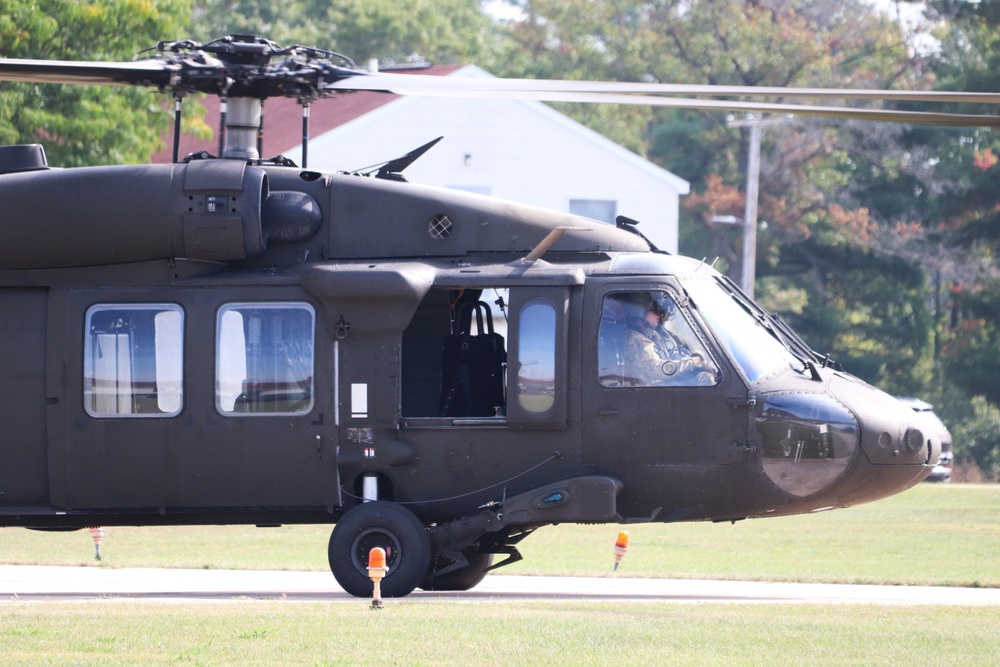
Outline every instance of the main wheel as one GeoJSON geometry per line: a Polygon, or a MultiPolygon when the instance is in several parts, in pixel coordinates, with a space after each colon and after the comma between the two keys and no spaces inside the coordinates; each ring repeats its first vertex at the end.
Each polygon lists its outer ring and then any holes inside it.
{"type": "Polygon", "coordinates": [[[419,585],[421,589],[431,591],[468,591],[480,583],[486,575],[489,568],[492,564],[493,558],[492,554],[474,553],[465,554],[469,563],[466,567],[440,575],[428,574],[419,585]]]}
{"type": "Polygon", "coordinates": [[[431,550],[429,534],[420,521],[413,513],[398,504],[382,501],[361,504],[349,511],[335,526],[330,539],[328,553],[330,568],[339,585],[350,594],[359,597],[371,597],[374,586],[367,571],[369,553],[374,547],[385,549],[387,573],[381,583],[382,597],[402,597],[412,592],[426,575],[430,564],[431,550]]]}

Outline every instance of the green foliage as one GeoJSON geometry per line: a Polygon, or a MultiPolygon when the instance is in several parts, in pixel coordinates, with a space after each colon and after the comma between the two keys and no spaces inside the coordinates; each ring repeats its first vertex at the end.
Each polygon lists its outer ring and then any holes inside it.
{"type": "MultiPolygon", "coordinates": [[[[955,301],[949,313],[940,312],[937,324],[941,341],[940,374],[945,384],[960,387],[968,396],[983,395],[993,404],[1000,402],[1000,385],[995,381],[1000,368],[996,353],[1000,346],[1000,334],[997,330],[1000,302],[995,295],[1000,284],[1000,267],[996,261],[1000,251],[1000,191],[996,186],[999,170],[1000,139],[993,130],[981,128],[924,128],[909,129],[900,139],[913,159],[900,164],[899,172],[882,174],[870,187],[869,201],[885,204],[919,231],[917,243],[908,243],[910,258],[932,269],[939,284],[950,286],[955,301]],[[915,204],[905,209],[907,195],[915,204]]],[[[934,0],[926,4],[942,27],[936,34],[941,46],[929,60],[940,90],[998,90],[1000,83],[1000,4],[994,1],[977,3],[934,0]]],[[[984,108],[966,104],[947,106],[949,111],[972,113],[995,113],[995,106],[984,108]]]]}
{"type": "Polygon", "coordinates": [[[925,301],[926,284],[921,269],[900,259],[859,250],[844,244],[837,246],[808,241],[800,246],[789,246],[783,250],[779,266],[794,273],[790,276],[774,275],[765,279],[761,299],[768,307],[779,312],[812,347],[822,353],[829,353],[850,372],[895,394],[923,394],[931,379],[932,317],[925,301]],[[806,268],[814,280],[806,281],[797,278],[796,266],[806,268]]]}
{"type": "Polygon", "coordinates": [[[1000,282],[993,282],[970,294],[960,295],[956,306],[964,316],[950,331],[950,339],[941,351],[945,367],[953,381],[972,395],[982,395],[993,404],[1000,404],[1000,354],[1000,282]]]}
{"type": "Polygon", "coordinates": [[[953,438],[955,455],[958,463],[973,461],[990,481],[1000,481],[1000,407],[991,403],[983,396],[977,396],[972,399],[972,417],[961,422],[953,429],[953,438]]]}
{"type": "Polygon", "coordinates": [[[733,140],[734,132],[726,127],[725,118],[722,114],[710,114],[689,110],[671,110],[660,113],[650,132],[648,157],[673,173],[681,175],[700,189],[712,174],[739,173],[739,144],[733,140]],[[712,146],[708,150],[706,144],[712,146]]]}
{"type": "MultiPolygon", "coordinates": [[[[113,163],[144,162],[160,144],[170,119],[161,95],[145,90],[98,86],[79,86],[0,83],[0,143],[44,143],[50,163],[59,166],[77,166],[113,163]]],[[[143,0],[93,0],[86,2],[68,2],[57,0],[0,0],[0,57],[74,60],[128,60],[140,50],[154,46],[158,40],[174,38],[188,18],[190,0],[166,0],[154,3],[143,0]]]]}
{"type": "MultiPolygon", "coordinates": [[[[510,0],[519,11],[522,18],[508,22],[503,33],[504,41],[498,43],[484,63],[485,68],[497,75],[511,77],[638,81],[669,81],[677,79],[661,47],[664,21],[672,18],[671,2],[638,2],[634,0],[610,0],[602,2],[587,0],[510,0]]],[[[655,114],[650,108],[594,104],[590,105],[556,105],[559,110],[639,154],[646,153],[645,132],[655,114]]]]}
{"type": "Polygon", "coordinates": [[[230,34],[260,34],[285,45],[302,44],[332,49],[350,57],[363,66],[369,58],[377,58],[384,63],[402,63],[415,56],[440,64],[465,63],[477,61],[491,39],[492,22],[481,13],[476,0],[412,0],[402,3],[385,0],[344,0],[332,3],[327,0],[291,0],[279,3],[263,2],[259,0],[195,0],[193,38],[202,42],[230,34]]]}

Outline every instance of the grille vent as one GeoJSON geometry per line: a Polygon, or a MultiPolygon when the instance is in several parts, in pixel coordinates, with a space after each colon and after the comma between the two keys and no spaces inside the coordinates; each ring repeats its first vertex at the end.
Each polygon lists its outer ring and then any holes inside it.
{"type": "Polygon", "coordinates": [[[450,218],[447,215],[439,214],[432,217],[428,224],[428,232],[432,239],[441,240],[447,238],[452,234],[454,225],[450,218]]]}

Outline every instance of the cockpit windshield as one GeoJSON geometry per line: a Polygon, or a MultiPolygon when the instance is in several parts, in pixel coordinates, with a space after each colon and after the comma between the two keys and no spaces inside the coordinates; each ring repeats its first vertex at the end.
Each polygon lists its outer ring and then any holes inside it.
{"type": "Polygon", "coordinates": [[[737,363],[751,383],[770,373],[789,368],[804,370],[805,366],[782,342],[778,334],[769,327],[765,312],[755,310],[750,302],[742,303],[716,281],[709,279],[688,279],[683,281],[684,288],[733,360],[737,363]]]}

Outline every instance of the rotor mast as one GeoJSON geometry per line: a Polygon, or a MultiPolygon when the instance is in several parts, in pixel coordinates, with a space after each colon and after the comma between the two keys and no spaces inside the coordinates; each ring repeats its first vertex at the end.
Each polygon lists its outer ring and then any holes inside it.
{"type": "Polygon", "coordinates": [[[227,159],[236,159],[250,161],[260,160],[260,156],[257,146],[257,136],[261,124],[262,110],[262,99],[248,97],[234,97],[227,100],[228,105],[225,123],[225,144],[221,157],[227,159]]]}
{"type": "Polygon", "coordinates": [[[258,139],[261,127],[264,92],[252,85],[245,85],[254,78],[246,75],[255,71],[259,73],[266,70],[272,58],[280,49],[273,43],[258,36],[244,35],[234,35],[200,47],[212,53],[225,65],[227,75],[225,83],[219,93],[222,118],[220,153],[222,158],[249,161],[259,160],[258,139]],[[238,94],[229,96],[235,90],[238,94]]]}
{"type": "Polygon", "coordinates": [[[327,88],[328,83],[358,73],[350,59],[334,52],[304,46],[282,47],[257,35],[232,35],[201,45],[186,41],[159,44],[157,48],[176,65],[179,75],[161,88],[174,90],[175,94],[189,92],[201,92],[218,95],[220,99],[220,155],[225,159],[256,161],[261,159],[259,144],[262,130],[263,102],[267,97],[296,97],[303,106],[303,135],[307,134],[308,108],[312,101],[338,92],[327,88]],[[341,60],[347,68],[334,65],[330,58],[341,60]]]}

